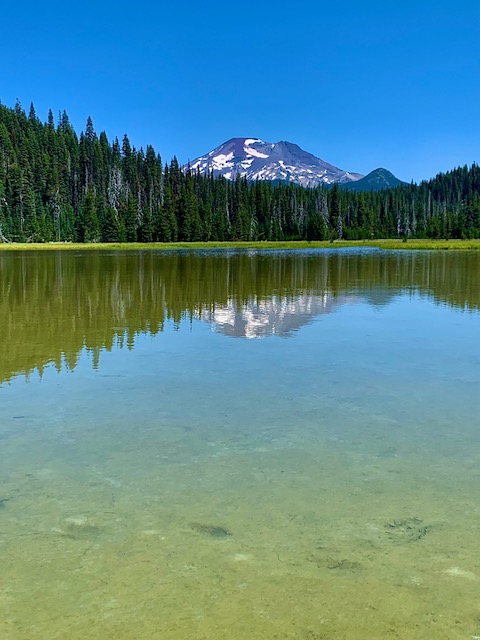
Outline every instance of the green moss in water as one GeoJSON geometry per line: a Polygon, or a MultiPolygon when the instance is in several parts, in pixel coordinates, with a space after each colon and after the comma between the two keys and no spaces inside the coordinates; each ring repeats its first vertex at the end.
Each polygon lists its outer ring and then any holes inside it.
{"type": "Polygon", "coordinates": [[[226,528],[222,526],[215,525],[203,524],[194,522],[190,524],[191,529],[203,534],[208,535],[212,537],[219,538],[225,538],[233,535],[232,534],[231,531],[226,528]]]}

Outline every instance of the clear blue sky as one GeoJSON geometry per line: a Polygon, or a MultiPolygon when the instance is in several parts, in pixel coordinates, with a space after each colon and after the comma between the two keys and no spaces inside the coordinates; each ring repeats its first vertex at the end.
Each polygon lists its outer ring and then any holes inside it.
{"type": "Polygon", "coordinates": [[[250,136],[269,141],[287,140],[344,169],[364,173],[383,165],[402,179],[418,181],[454,167],[480,161],[480,0],[407,0],[397,1],[266,1],[222,2],[158,1],[129,2],[108,0],[40,3],[4,3],[1,10],[0,65],[0,101],[13,108],[17,97],[27,111],[32,100],[40,118],[45,121],[49,110],[66,110],[78,133],[90,114],[97,132],[105,130],[110,139],[126,133],[137,148],[151,143],[167,162],[175,154],[181,163],[205,153],[231,137],[250,136]]]}

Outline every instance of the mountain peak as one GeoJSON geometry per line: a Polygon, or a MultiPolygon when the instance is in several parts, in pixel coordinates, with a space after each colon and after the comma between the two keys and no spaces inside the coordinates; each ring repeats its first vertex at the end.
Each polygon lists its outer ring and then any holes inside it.
{"type": "Polygon", "coordinates": [[[399,186],[405,183],[397,178],[391,172],[384,168],[377,168],[356,182],[342,185],[345,189],[353,191],[377,191],[394,187],[399,186]]]}
{"type": "Polygon", "coordinates": [[[321,184],[346,183],[361,179],[363,175],[345,171],[328,163],[288,141],[281,141],[274,143],[266,142],[258,138],[236,137],[227,141],[205,155],[197,158],[184,167],[184,170],[199,171],[204,175],[213,172],[214,176],[223,176],[228,179],[233,179],[239,176],[252,180],[284,181],[311,187],[321,184]]]}

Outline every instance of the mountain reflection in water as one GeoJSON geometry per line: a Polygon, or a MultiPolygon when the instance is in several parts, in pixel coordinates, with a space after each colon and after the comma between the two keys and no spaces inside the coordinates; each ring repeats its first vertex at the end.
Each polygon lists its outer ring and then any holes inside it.
{"type": "Polygon", "coordinates": [[[157,334],[171,321],[180,331],[184,321],[200,320],[211,323],[214,329],[228,336],[250,338],[273,336],[287,337],[315,318],[327,313],[333,313],[343,305],[362,301],[377,306],[387,305],[394,297],[407,293],[429,296],[438,302],[464,310],[479,310],[480,254],[464,252],[399,252],[363,251],[237,252],[216,250],[199,252],[161,252],[53,251],[0,253],[0,320],[2,328],[0,339],[0,382],[21,374],[27,375],[50,364],[74,369],[83,348],[93,352],[95,365],[101,351],[134,344],[135,336],[141,333],[157,334]]]}
{"type": "Polygon", "coordinates": [[[355,297],[341,296],[335,297],[326,292],[322,295],[302,294],[295,296],[273,296],[269,299],[259,300],[252,300],[239,306],[233,300],[224,306],[216,307],[215,310],[202,313],[201,319],[212,324],[215,330],[227,336],[250,339],[271,336],[289,337],[297,330],[312,321],[315,317],[333,312],[342,304],[356,301],[355,297]]]}

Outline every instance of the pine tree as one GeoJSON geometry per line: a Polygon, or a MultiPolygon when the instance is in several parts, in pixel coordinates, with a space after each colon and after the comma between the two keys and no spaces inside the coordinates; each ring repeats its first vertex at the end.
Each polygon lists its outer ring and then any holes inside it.
{"type": "Polygon", "coordinates": [[[98,242],[100,238],[100,229],[96,201],[93,190],[89,189],[85,195],[80,206],[80,212],[77,221],[77,227],[76,232],[78,241],[87,243],[98,242]]]}
{"type": "Polygon", "coordinates": [[[336,182],[331,189],[330,196],[329,210],[330,214],[330,221],[331,237],[340,239],[342,235],[343,228],[341,215],[340,210],[340,195],[338,185],[336,182]]]}

